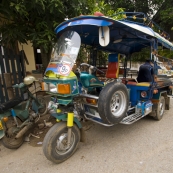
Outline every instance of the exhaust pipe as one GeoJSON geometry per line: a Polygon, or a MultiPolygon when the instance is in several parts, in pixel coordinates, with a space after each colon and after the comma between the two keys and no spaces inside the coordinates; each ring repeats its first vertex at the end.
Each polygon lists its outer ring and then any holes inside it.
{"type": "Polygon", "coordinates": [[[23,136],[33,125],[33,123],[31,123],[27,125],[18,132],[15,138],[17,139],[23,136]]]}

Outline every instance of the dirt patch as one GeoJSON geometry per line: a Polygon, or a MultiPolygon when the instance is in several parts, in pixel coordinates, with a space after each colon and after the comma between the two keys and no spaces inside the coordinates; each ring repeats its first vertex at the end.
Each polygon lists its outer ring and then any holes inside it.
{"type": "MultiPolygon", "coordinates": [[[[36,127],[33,127],[26,137],[25,140],[29,144],[34,147],[41,147],[45,136],[49,129],[56,123],[57,123],[55,118],[51,116],[48,114],[44,116],[40,118],[40,119],[35,126],[36,127]],[[45,123],[46,121],[46,123],[48,126],[46,126],[45,123]],[[49,126],[50,125],[52,124],[52,126],[49,126]]],[[[90,130],[94,125],[94,123],[90,121],[84,121],[86,122],[81,122],[83,129],[86,131],[90,130]]]]}
{"type": "Polygon", "coordinates": [[[51,127],[56,123],[56,119],[48,114],[44,116],[40,118],[40,119],[30,131],[26,137],[25,140],[29,144],[34,147],[41,147],[42,145],[43,140],[46,134],[51,127]]]}

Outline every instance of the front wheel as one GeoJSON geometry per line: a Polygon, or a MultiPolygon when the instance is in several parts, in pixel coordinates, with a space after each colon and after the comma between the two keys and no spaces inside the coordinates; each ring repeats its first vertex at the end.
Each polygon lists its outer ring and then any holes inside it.
{"type": "Polygon", "coordinates": [[[72,128],[71,139],[70,145],[67,149],[67,142],[68,134],[67,136],[68,128],[66,122],[61,122],[56,124],[48,131],[48,132],[45,137],[43,143],[43,152],[47,159],[55,163],[60,163],[66,160],[73,155],[77,148],[80,140],[80,133],[79,129],[75,124],[72,128]]]}

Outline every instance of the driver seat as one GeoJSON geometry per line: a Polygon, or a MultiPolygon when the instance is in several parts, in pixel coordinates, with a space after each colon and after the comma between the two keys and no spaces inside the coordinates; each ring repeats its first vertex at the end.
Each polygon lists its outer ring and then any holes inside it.
{"type": "Polygon", "coordinates": [[[108,59],[108,68],[106,74],[106,78],[118,78],[119,72],[119,55],[117,54],[109,54],[108,59]]]}

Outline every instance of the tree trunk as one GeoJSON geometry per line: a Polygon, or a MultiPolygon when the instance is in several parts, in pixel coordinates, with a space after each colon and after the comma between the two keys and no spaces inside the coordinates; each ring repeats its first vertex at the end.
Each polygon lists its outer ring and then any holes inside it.
{"type": "Polygon", "coordinates": [[[46,69],[49,62],[50,61],[51,53],[52,50],[51,49],[47,51],[42,47],[40,48],[41,52],[41,54],[43,69],[43,74],[45,70],[46,69]]]}

